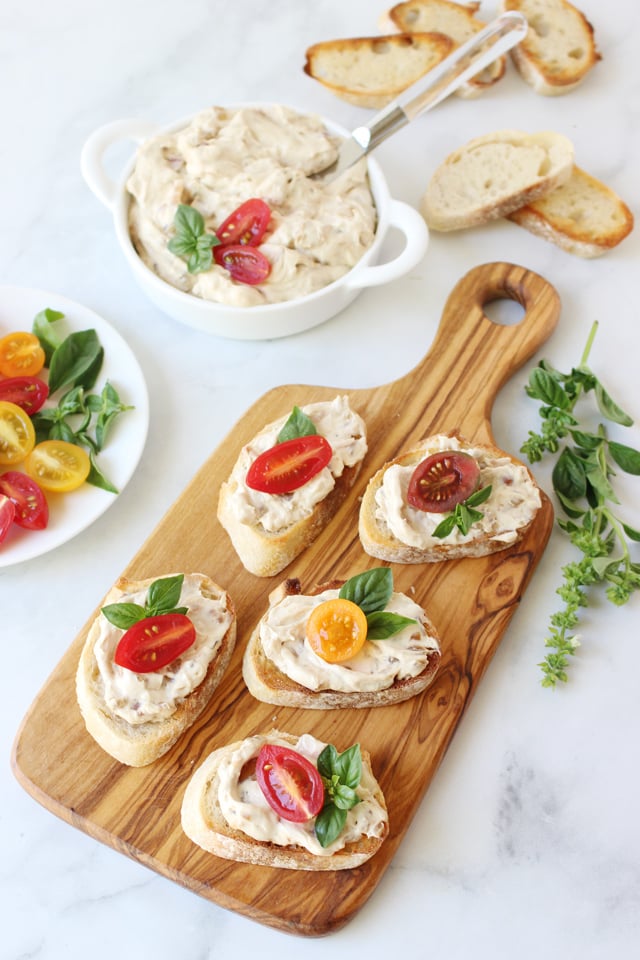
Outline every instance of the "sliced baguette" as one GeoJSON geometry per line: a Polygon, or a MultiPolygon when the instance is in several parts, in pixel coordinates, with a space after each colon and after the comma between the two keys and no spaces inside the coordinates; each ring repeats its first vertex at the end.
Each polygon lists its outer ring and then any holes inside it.
{"type": "MultiPolygon", "coordinates": [[[[428,687],[436,675],[441,657],[436,629],[423,610],[421,620],[426,633],[433,640],[433,647],[429,652],[426,665],[419,675],[394,680],[391,685],[379,690],[351,691],[328,689],[313,690],[285,674],[266,654],[260,636],[262,623],[266,614],[256,626],[247,644],[243,658],[243,677],[251,694],[263,702],[296,708],[323,709],[358,708],[379,707],[401,702],[419,694],[428,687]]],[[[301,585],[297,579],[288,579],[271,593],[269,599],[270,609],[287,597],[301,594],[301,585]]],[[[338,580],[318,585],[309,595],[318,595],[327,590],[338,590],[343,581],[338,580]]]]}
{"type": "MultiPolygon", "coordinates": [[[[101,748],[121,763],[134,767],[144,766],[154,761],[168,751],[176,742],[184,731],[194,723],[209,703],[228,666],[236,642],[236,620],[234,608],[228,594],[208,577],[202,574],[185,574],[185,584],[197,589],[200,596],[214,602],[229,623],[215,650],[204,677],[197,687],[185,697],[177,699],[174,712],[166,718],[150,720],[142,723],[131,723],[113,711],[105,702],[105,685],[95,653],[95,646],[100,634],[102,614],[98,615],[90,628],[80,657],[76,675],[76,691],[79,707],[88,732],[101,748]]],[[[125,597],[148,588],[155,578],[137,581],[120,578],[106,596],[103,605],[122,602],[125,597]]]]}
{"type": "Polygon", "coordinates": [[[450,231],[476,226],[504,217],[565,183],[572,174],[575,148],[567,137],[551,131],[529,133],[516,130],[501,130],[472,140],[449,155],[434,171],[420,204],[421,211],[429,227],[437,231],[450,231]]]}
{"type": "Polygon", "coordinates": [[[613,190],[575,165],[571,177],[566,183],[537,200],[509,214],[509,219],[533,233],[555,244],[566,252],[585,258],[594,258],[602,255],[616,246],[633,230],[634,218],[628,207],[613,190]]]}
{"type": "MultiPolygon", "coordinates": [[[[292,843],[284,845],[267,840],[256,839],[240,829],[229,824],[220,803],[221,781],[221,767],[237,749],[242,747],[247,741],[237,741],[212,752],[195,772],[187,785],[181,808],[181,821],[184,832],[193,842],[205,850],[225,859],[273,867],[312,871],[342,870],[360,866],[378,851],[388,833],[388,817],[383,793],[373,774],[369,752],[361,749],[363,772],[362,783],[366,784],[376,806],[381,809],[376,835],[361,835],[341,848],[326,854],[310,851],[300,844],[292,843]]],[[[255,737],[257,750],[263,742],[276,742],[296,748],[300,738],[273,729],[268,735],[255,737]]]]}
{"type": "Polygon", "coordinates": [[[595,43],[593,26],[577,8],[566,0],[502,0],[502,10],[507,11],[517,11],[524,15],[529,24],[529,30],[523,41],[511,50],[511,57],[522,78],[539,94],[547,96],[562,95],[575,89],[601,58],[595,43]]]}
{"type": "MultiPolygon", "coordinates": [[[[409,0],[392,7],[381,22],[381,29],[395,28],[404,33],[427,32],[436,32],[450,37],[456,47],[461,45],[482,29],[486,24],[475,16],[481,4],[477,2],[461,4],[444,0],[409,0]]],[[[501,79],[506,71],[507,58],[504,54],[476,76],[467,81],[456,91],[457,95],[466,98],[475,97],[501,79]]]]}
{"type": "Polygon", "coordinates": [[[453,48],[453,40],[439,33],[417,33],[413,34],[393,34],[385,36],[339,39],[317,43],[307,48],[304,72],[322,84],[339,98],[357,106],[375,109],[382,108],[444,59],[453,48]]]}
{"type": "Polygon", "coordinates": [[[359,537],[364,550],[370,556],[390,562],[412,564],[443,561],[468,557],[481,557],[506,549],[521,541],[534,521],[541,504],[539,488],[527,467],[495,446],[473,444],[453,434],[426,438],[417,446],[385,464],[369,481],[362,499],[359,520],[359,537]],[[447,537],[440,539],[433,537],[430,531],[444,518],[443,514],[422,514],[406,502],[406,490],[408,479],[417,465],[430,454],[448,449],[457,450],[472,454],[480,464],[481,470],[479,488],[491,484],[488,471],[491,461],[496,458],[507,460],[517,472],[531,503],[521,516],[515,516],[507,510],[496,519],[496,483],[490,498],[477,509],[486,516],[487,524],[473,524],[465,537],[455,530],[447,537]],[[429,517],[427,529],[403,539],[393,532],[378,501],[389,470],[396,466],[402,468],[403,479],[399,485],[401,502],[395,515],[406,519],[409,524],[422,525],[429,517]]]}
{"type": "MultiPolygon", "coordinates": [[[[243,449],[229,477],[221,486],[217,510],[218,519],[227,532],[236,551],[245,568],[254,575],[261,577],[270,577],[280,572],[311,544],[331,521],[356,481],[362,465],[361,459],[349,466],[345,466],[340,475],[334,477],[334,485],[325,497],[318,502],[308,514],[275,530],[267,530],[261,521],[247,522],[239,517],[238,499],[244,496],[244,477],[247,471],[242,468],[244,453],[255,444],[257,437],[243,449]]],[[[356,415],[358,432],[356,438],[366,453],[366,429],[363,421],[356,415]]],[[[271,430],[274,435],[287,418],[283,417],[278,421],[267,425],[262,432],[271,430]]],[[[304,495],[301,490],[279,498],[291,504],[297,494],[304,495]]],[[[301,408],[312,413],[313,404],[301,408]]],[[[333,403],[341,402],[346,403],[346,398],[336,398],[333,403]]]]}

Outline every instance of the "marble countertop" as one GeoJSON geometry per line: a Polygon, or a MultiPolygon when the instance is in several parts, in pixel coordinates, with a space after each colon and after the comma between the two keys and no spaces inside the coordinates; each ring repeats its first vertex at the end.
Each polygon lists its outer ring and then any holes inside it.
{"type": "MultiPolygon", "coordinates": [[[[464,233],[432,235],[425,260],[404,279],[364,293],[338,317],[306,333],[282,340],[242,342],[212,338],[169,320],[142,296],[117,246],[108,213],[89,192],[80,175],[79,155],[86,136],[103,123],[131,115],[166,124],[212,103],[278,101],[323,114],[350,129],[368,114],[333,97],[302,72],[305,48],[316,40],[376,33],[381,6],[362,0],[205,2],[201,0],[92,3],[3,0],[2,104],[0,283],[51,291],[89,306],[122,333],[140,362],[150,394],[151,416],[147,446],[133,479],[110,509],[85,531],[49,554],[0,570],[0,597],[8,679],[2,712],[2,868],[0,875],[3,958],[191,958],[266,955],[310,960],[329,948],[334,959],[387,957],[400,946],[406,955],[458,958],[632,958],[640,953],[639,703],[635,667],[638,655],[639,597],[616,609],[598,594],[581,618],[582,644],[565,687],[551,691],[540,685],[546,623],[557,606],[561,566],[576,555],[557,530],[392,864],[369,901],[349,924],[326,940],[300,939],[268,928],[218,907],[94,840],[49,813],[21,788],[10,770],[11,744],[31,702],[96,605],[204,461],[250,404],[277,384],[296,382],[348,388],[383,384],[406,374],[429,350],[447,295],[465,273],[481,262],[508,260],[538,272],[557,288],[562,302],[561,322],[541,353],[563,370],[578,362],[592,322],[600,321],[590,363],[622,407],[639,417],[638,229],[616,250],[597,260],[580,260],[506,221],[464,233]]],[[[573,139],[578,164],[613,187],[639,214],[640,117],[640,8],[630,0],[605,7],[595,0],[580,3],[593,23],[602,59],[580,89],[558,99],[539,97],[510,69],[503,82],[474,102],[452,98],[378,148],[393,196],[417,206],[432,170],[449,151],[474,136],[500,128],[554,129],[573,139]]],[[[537,420],[537,405],[525,396],[526,368],[506,383],[495,404],[492,423],[498,445],[515,453],[537,420]]],[[[617,477],[626,522],[640,527],[637,478],[617,477]]],[[[640,430],[611,428],[619,441],[640,448],[640,430]]],[[[535,472],[550,493],[550,470],[543,464],[535,472]]],[[[480,13],[489,20],[498,4],[483,1],[480,13]]]]}

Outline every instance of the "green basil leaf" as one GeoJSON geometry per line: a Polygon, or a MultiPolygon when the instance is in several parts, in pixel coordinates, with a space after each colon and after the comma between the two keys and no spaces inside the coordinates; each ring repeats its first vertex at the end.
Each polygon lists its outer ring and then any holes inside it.
{"type": "Polygon", "coordinates": [[[556,495],[565,513],[570,517],[576,519],[580,518],[585,514],[585,510],[575,505],[570,498],[565,497],[563,494],[556,490],[556,495]]]}
{"type": "Polygon", "coordinates": [[[347,814],[346,810],[339,809],[332,803],[328,803],[316,817],[315,826],[315,833],[320,845],[324,848],[329,847],[337,838],[343,829],[346,821],[347,814]]]}
{"type": "Polygon", "coordinates": [[[411,624],[415,624],[417,620],[387,611],[376,611],[367,615],[367,640],[381,640],[389,638],[395,635],[411,624]]]}
{"type": "Polygon", "coordinates": [[[174,226],[176,230],[176,235],[192,241],[192,247],[195,247],[196,241],[205,232],[205,224],[204,219],[198,210],[189,205],[179,204],[174,217],[174,226]]]}
{"type": "Polygon", "coordinates": [[[355,789],[338,782],[333,792],[333,802],[337,808],[346,811],[353,808],[360,802],[355,789]]]}
{"type": "Polygon", "coordinates": [[[570,401],[562,387],[557,381],[552,374],[542,367],[539,366],[533,369],[529,377],[529,385],[527,389],[527,393],[534,398],[538,399],[547,404],[562,409],[567,409],[570,405],[570,401]]]}
{"type": "Polygon", "coordinates": [[[455,512],[451,512],[439,523],[433,531],[432,536],[439,539],[445,538],[447,536],[452,532],[456,525],[456,516],[455,512]]]}
{"type": "Polygon", "coordinates": [[[280,431],[277,437],[277,442],[280,443],[288,440],[311,435],[316,435],[317,431],[312,419],[297,406],[294,406],[292,412],[280,431]]]}
{"type": "Polygon", "coordinates": [[[37,336],[41,346],[45,353],[45,366],[49,366],[53,353],[60,343],[62,339],[57,332],[52,329],[51,325],[57,321],[64,318],[64,313],[49,308],[45,308],[36,315],[33,321],[32,328],[32,332],[37,336]]]}
{"type": "Polygon", "coordinates": [[[319,772],[323,778],[330,780],[333,774],[334,766],[338,756],[336,748],[331,744],[327,744],[318,756],[317,763],[317,767],[319,772]]]}
{"type": "Polygon", "coordinates": [[[173,577],[162,578],[153,582],[150,586],[148,591],[146,608],[149,616],[170,612],[174,609],[179,601],[182,589],[184,578],[184,574],[180,574],[173,577]]]}
{"type": "Polygon", "coordinates": [[[100,344],[95,330],[90,329],[70,334],[55,350],[51,359],[49,371],[49,389],[51,395],[64,386],[70,386],[81,384],[88,389],[94,384],[87,384],[87,378],[95,380],[101,366],[103,357],[103,349],[100,344]]]}
{"type": "Polygon", "coordinates": [[[359,785],[362,773],[362,765],[360,745],[356,743],[341,754],[337,755],[334,759],[333,768],[332,772],[338,775],[340,783],[353,789],[359,785]]]}
{"type": "Polygon", "coordinates": [[[577,446],[586,451],[593,451],[597,449],[602,442],[602,438],[594,434],[584,432],[573,428],[570,432],[573,439],[577,446]]]}
{"type": "Polygon", "coordinates": [[[640,542],[640,531],[626,524],[622,524],[624,530],[627,536],[632,540],[636,542],[640,542]]]}
{"type": "Polygon", "coordinates": [[[611,421],[626,426],[631,426],[633,423],[633,419],[615,403],[603,386],[598,380],[595,385],[595,393],[597,404],[601,413],[611,421]]]}
{"type": "MultiPolygon", "coordinates": [[[[591,487],[599,496],[609,500],[614,503],[620,503],[613,488],[604,472],[599,467],[588,472],[586,476],[587,482],[591,487]]],[[[589,491],[587,488],[587,496],[589,496],[589,491]]]]}
{"type": "Polygon", "coordinates": [[[552,473],[552,481],[554,490],[570,500],[575,500],[585,495],[587,487],[585,465],[569,448],[565,447],[555,464],[552,473]]]}
{"type": "Polygon", "coordinates": [[[96,462],[93,450],[91,450],[89,455],[90,457],[90,470],[87,478],[87,482],[96,487],[114,494],[118,494],[118,490],[108,478],[104,474],[96,462]]]}
{"type": "Polygon", "coordinates": [[[53,440],[61,440],[69,443],[76,444],[76,435],[69,425],[65,422],[60,420],[53,424],[49,432],[49,438],[53,440]]]}
{"type": "Polygon", "coordinates": [[[194,274],[201,272],[205,272],[210,269],[213,263],[213,255],[210,247],[203,251],[199,250],[199,249],[190,256],[187,262],[187,268],[189,273],[194,274]]]}
{"type": "Polygon", "coordinates": [[[113,603],[102,608],[102,612],[108,621],[118,628],[125,630],[146,617],[147,615],[145,608],[135,603],[113,603]]]}
{"type": "Polygon", "coordinates": [[[613,441],[609,441],[608,448],[612,458],[619,467],[629,474],[640,475],[640,452],[637,450],[626,445],[618,443],[613,441]]]}
{"type": "Polygon", "coordinates": [[[346,581],[339,593],[340,598],[349,600],[357,604],[366,615],[385,608],[393,591],[393,575],[391,569],[387,567],[382,567],[369,570],[355,576],[346,581]]]}
{"type": "Polygon", "coordinates": [[[190,236],[176,235],[169,240],[167,245],[170,252],[181,258],[185,258],[191,255],[196,249],[196,241],[190,236]]]}
{"type": "Polygon", "coordinates": [[[487,500],[491,494],[492,490],[492,485],[487,485],[471,494],[463,503],[468,507],[474,507],[479,505],[487,500]]]}

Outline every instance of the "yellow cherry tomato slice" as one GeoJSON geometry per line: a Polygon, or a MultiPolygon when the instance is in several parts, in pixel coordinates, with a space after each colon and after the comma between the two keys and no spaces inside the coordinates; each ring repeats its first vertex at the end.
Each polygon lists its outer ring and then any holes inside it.
{"type": "Polygon", "coordinates": [[[0,373],[6,377],[25,376],[34,376],[42,370],[45,362],[45,354],[36,335],[25,331],[17,331],[6,335],[0,339],[0,373]]]}
{"type": "Polygon", "coordinates": [[[21,463],[33,449],[35,442],[35,431],[30,417],[21,407],[9,401],[0,401],[0,464],[6,465],[21,463]]]}
{"type": "Polygon", "coordinates": [[[313,651],[326,662],[337,663],[350,659],[358,653],[364,644],[367,633],[367,622],[366,615],[358,605],[349,600],[337,598],[322,602],[313,610],[306,623],[306,637],[313,651]]]}
{"type": "Polygon", "coordinates": [[[78,489],[86,479],[90,471],[90,459],[84,449],[74,444],[60,440],[47,440],[36,445],[26,459],[25,470],[43,489],[54,492],[66,492],[78,489]]]}

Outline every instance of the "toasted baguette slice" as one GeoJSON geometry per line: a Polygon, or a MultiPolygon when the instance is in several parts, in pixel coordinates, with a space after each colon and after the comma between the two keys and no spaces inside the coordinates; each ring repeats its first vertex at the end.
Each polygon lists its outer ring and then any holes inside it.
{"type": "MultiPolygon", "coordinates": [[[[440,663],[441,655],[436,629],[422,609],[419,614],[423,635],[423,652],[428,643],[425,665],[419,674],[394,679],[392,683],[381,689],[359,690],[340,690],[329,687],[324,689],[313,689],[290,677],[271,660],[265,651],[261,638],[261,630],[272,609],[289,597],[299,596],[301,592],[300,582],[296,579],[290,579],[285,581],[269,595],[269,611],[265,614],[252,633],[243,655],[243,677],[251,694],[261,701],[273,704],[299,708],[320,709],[363,708],[384,706],[405,701],[426,689],[435,677],[440,663]]],[[[337,580],[317,586],[308,596],[316,596],[330,590],[337,591],[344,581],[337,580]]],[[[349,671],[351,677],[355,676],[355,667],[349,671]]]]}
{"type": "Polygon", "coordinates": [[[249,494],[244,481],[248,465],[260,449],[272,446],[279,429],[286,420],[286,416],[266,426],[261,433],[243,448],[229,478],[221,485],[217,513],[219,521],[227,532],[237,553],[246,569],[256,576],[267,577],[276,575],[315,540],[336,514],[358,477],[366,450],[366,428],[361,418],[350,408],[346,397],[337,397],[333,400],[304,406],[302,410],[318,420],[317,429],[334,445],[341,444],[350,437],[359,451],[344,467],[339,474],[334,475],[332,464],[333,487],[311,509],[297,508],[306,496],[306,486],[283,496],[249,494]],[[337,423],[342,423],[346,417],[352,431],[347,438],[323,426],[316,411],[328,409],[328,403],[336,410],[337,423]],[[269,530],[266,518],[271,508],[270,501],[287,516],[280,524],[269,530]],[[247,498],[256,505],[247,516],[241,515],[247,506],[247,498]],[[260,438],[265,435],[272,436],[272,441],[260,443],[260,438]],[[264,518],[257,515],[264,509],[264,518]]]}
{"type": "Polygon", "coordinates": [[[601,58],[595,44],[593,27],[583,14],[573,5],[565,0],[502,0],[502,9],[506,11],[517,11],[524,15],[529,24],[529,30],[523,41],[511,50],[511,57],[522,78],[540,95],[555,96],[570,92],[581,83],[587,74],[601,58]]]}
{"type": "Polygon", "coordinates": [[[363,548],[368,555],[391,562],[412,564],[489,555],[510,547],[522,540],[533,523],[541,505],[540,491],[527,466],[494,446],[471,443],[460,437],[442,434],[424,439],[419,445],[385,464],[369,481],[362,500],[359,518],[359,535],[363,548]],[[476,508],[483,514],[483,520],[473,524],[465,536],[455,528],[446,538],[433,538],[432,531],[447,515],[423,512],[409,505],[405,497],[409,480],[415,468],[430,454],[447,450],[460,451],[473,455],[480,467],[479,488],[492,485],[491,497],[476,508]]]}
{"type": "MultiPolygon", "coordinates": [[[[168,716],[139,723],[130,721],[117,713],[105,701],[105,682],[96,653],[96,644],[100,642],[101,631],[107,629],[114,633],[113,641],[117,642],[123,631],[109,625],[105,628],[106,620],[103,614],[98,615],[89,630],[80,658],[76,676],[76,691],[78,703],[88,732],[103,749],[121,763],[134,767],[145,766],[160,757],[172,747],[184,731],[191,726],[207,706],[229,663],[236,641],[236,620],[234,608],[228,594],[208,577],[202,574],[185,574],[181,600],[188,593],[196,598],[196,603],[207,605],[211,618],[220,618],[215,628],[219,634],[215,648],[203,678],[189,694],[176,698],[174,711],[168,716]]],[[[122,602],[134,595],[146,591],[155,578],[137,581],[120,578],[106,596],[103,605],[122,602]]],[[[174,670],[181,659],[188,659],[190,655],[188,650],[165,670],[174,670]]],[[[132,678],[147,676],[131,673],[132,678]]]]}
{"type": "Polygon", "coordinates": [[[560,186],[568,180],[573,169],[574,149],[569,138],[551,131],[531,133],[514,130],[502,130],[473,139],[449,155],[433,173],[421,202],[420,209],[429,227],[438,231],[451,231],[480,225],[505,216],[560,186]]]}
{"type": "MultiPolygon", "coordinates": [[[[456,47],[461,45],[486,25],[482,20],[478,20],[475,16],[480,6],[479,2],[461,4],[444,0],[410,0],[393,6],[379,24],[382,30],[395,28],[404,33],[427,32],[436,32],[450,37],[456,47]]],[[[505,75],[507,59],[504,54],[476,76],[467,81],[456,91],[457,95],[466,98],[475,97],[501,79],[505,75]]]]}
{"type": "Polygon", "coordinates": [[[412,34],[393,34],[385,36],[339,39],[317,43],[307,49],[304,71],[340,98],[357,106],[376,109],[386,105],[444,59],[453,48],[453,40],[439,33],[416,33],[412,34]]]}
{"type": "Polygon", "coordinates": [[[537,235],[554,243],[567,252],[586,258],[596,258],[619,244],[633,229],[634,219],[630,210],[617,194],[603,183],[575,165],[571,178],[563,185],[541,198],[511,213],[509,219],[537,235]]]}
{"type": "MultiPolygon", "coordinates": [[[[194,773],[186,788],[181,809],[182,828],[190,839],[205,850],[225,859],[280,868],[314,871],[342,870],[360,866],[378,851],[388,833],[388,816],[383,793],[373,774],[370,755],[361,748],[363,774],[358,792],[361,799],[357,807],[362,815],[361,803],[367,804],[367,820],[371,825],[368,835],[351,827],[349,812],[345,829],[353,831],[353,837],[343,846],[339,838],[328,850],[310,849],[295,839],[302,838],[303,826],[284,822],[271,812],[265,801],[261,804],[261,821],[267,820],[272,831],[282,831],[279,842],[250,835],[242,829],[230,824],[223,809],[224,797],[228,792],[229,768],[238,749],[254,759],[263,743],[277,743],[303,752],[309,759],[326,745],[306,736],[301,738],[275,730],[264,736],[258,735],[214,750],[194,773]],[[314,747],[310,755],[302,748],[306,741],[314,747]]],[[[252,760],[246,759],[240,778],[245,781],[252,760]]],[[[231,781],[238,783],[239,759],[231,781]]],[[[259,788],[254,787],[253,794],[260,803],[259,788]]],[[[312,824],[306,831],[313,836],[312,824]]]]}

